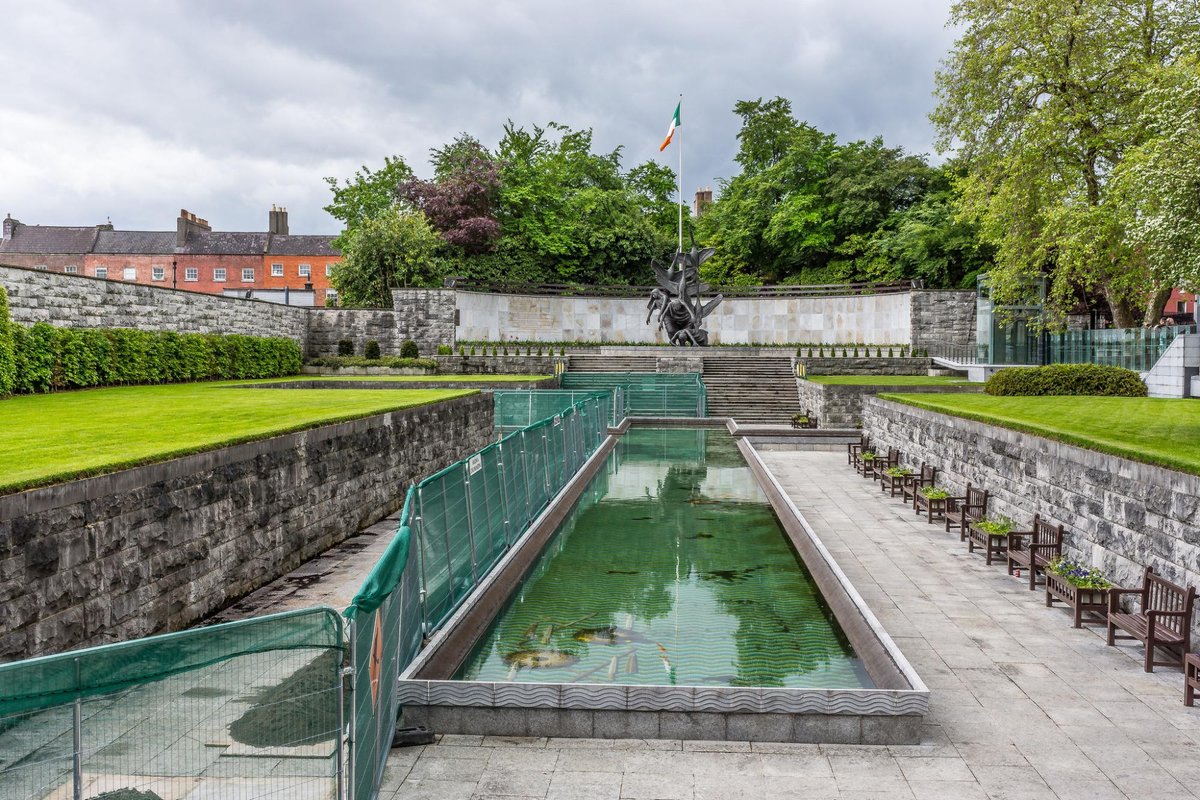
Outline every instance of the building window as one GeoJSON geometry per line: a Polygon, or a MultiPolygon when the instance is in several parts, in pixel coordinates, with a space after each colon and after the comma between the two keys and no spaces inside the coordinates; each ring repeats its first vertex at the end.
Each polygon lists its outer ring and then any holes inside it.
{"type": "Polygon", "coordinates": [[[125,267],[123,270],[123,280],[128,281],[136,281],[137,277],[137,271],[135,267],[125,267]]]}
{"type": "Polygon", "coordinates": [[[311,265],[307,264],[298,264],[298,273],[300,277],[311,277],[311,265]]]}
{"type": "Polygon", "coordinates": [[[330,263],[326,263],[325,268],[325,277],[331,277],[334,266],[334,264],[330,263]]]}
{"type": "Polygon", "coordinates": [[[326,306],[337,306],[338,296],[337,292],[331,289],[326,291],[325,296],[325,300],[326,306]]]}
{"type": "Polygon", "coordinates": [[[95,278],[107,278],[107,267],[100,266],[95,268],[95,278]]]}
{"type": "Polygon", "coordinates": [[[271,265],[271,275],[275,277],[282,277],[284,274],[284,265],[280,263],[275,263],[271,265]]]}
{"type": "Polygon", "coordinates": [[[152,280],[157,281],[165,281],[165,267],[161,266],[152,266],[152,280]]]}
{"type": "MultiPolygon", "coordinates": [[[[255,278],[254,277],[254,268],[242,268],[242,282],[253,282],[255,278]]],[[[274,264],[273,269],[274,271],[274,264]]]]}
{"type": "Polygon", "coordinates": [[[213,273],[213,282],[225,282],[227,279],[227,273],[225,268],[214,268],[213,273]]]}
{"type": "Polygon", "coordinates": [[[77,274],[79,268],[75,265],[66,265],[64,268],[64,274],[77,274]]]}
{"type": "Polygon", "coordinates": [[[193,282],[198,281],[198,268],[190,267],[185,269],[185,281],[193,282]]]}

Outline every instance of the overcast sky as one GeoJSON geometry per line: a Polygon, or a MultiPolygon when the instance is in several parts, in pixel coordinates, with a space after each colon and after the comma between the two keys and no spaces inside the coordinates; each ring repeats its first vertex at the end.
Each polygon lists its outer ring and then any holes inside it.
{"type": "Polygon", "coordinates": [[[625,168],[650,158],[676,163],[674,148],[657,152],[679,93],[683,92],[684,195],[734,174],[737,121],[731,106],[740,99],[781,95],[791,100],[797,116],[847,141],[877,135],[912,152],[932,153],[931,107],[934,69],[954,38],[944,26],[951,0],[788,0],[781,2],[534,2],[474,1],[272,2],[80,2],[0,0],[0,209],[29,224],[94,224],[110,218],[118,229],[171,229],[182,206],[224,230],[265,230],[270,204],[288,206],[292,233],[336,233],[340,225],[322,210],[330,195],[323,176],[349,177],[360,165],[379,166],[387,154],[400,154],[421,176],[428,176],[427,152],[464,130],[494,147],[506,118],[526,127],[552,120],[593,131],[599,150],[623,145],[625,168]]]}

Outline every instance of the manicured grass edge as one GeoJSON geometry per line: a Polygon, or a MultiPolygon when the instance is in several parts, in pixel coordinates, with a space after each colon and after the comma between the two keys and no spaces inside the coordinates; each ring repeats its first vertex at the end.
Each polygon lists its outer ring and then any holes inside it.
{"type": "Polygon", "coordinates": [[[182,457],[303,431],[451,400],[480,393],[479,389],[439,390],[457,393],[434,401],[415,401],[368,411],[345,414],[284,427],[260,434],[248,434],[210,443],[160,452],[140,458],[122,460],[86,468],[73,469],[26,480],[0,484],[0,495],[10,494],[51,485],[98,476],[171,460],[182,457]]]}
{"type": "MultiPolygon", "coordinates": [[[[1092,439],[1026,422],[955,409],[948,409],[940,406],[926,397],[896,393],[879,393],[877,397],[921,409],[1031,434],[1078,447],[1124,458],[1129,460],[1200,476],[1200,464],[1145,452],[1118,445],[1099,442],[1092,439]]],[[[944,397],[944,395],[934,395],[930,397],[944,397]]]]}

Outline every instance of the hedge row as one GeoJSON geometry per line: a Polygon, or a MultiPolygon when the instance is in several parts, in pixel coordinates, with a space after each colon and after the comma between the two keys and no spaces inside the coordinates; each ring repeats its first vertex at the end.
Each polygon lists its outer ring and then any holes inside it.
{"type": "Polygon", "coordinates": [[[16,367],[14,347],[12,336],[13,325],[10,320],[8,305],[8,298],[6,289],[0,285],[0,398],[12,393],[16,378],[16,367]]]}
{"type": "Polygon", "coordinates": [[[92,329],[58,328],[42,322],[27,328],[8,321],[6,309],[0,311],[0,395],[42,392],[113,385],[169,383],[217,379],[256,379],[298,374],[302,362],[300,346],[289,339],[209,334],[184,334],[123,329],[92,329]],[[13,369],[5,371],[4,355],[7,346],[13,354],[13,369]]]}
{"type": "Polygon", "coordinates": [[[1037,396],[1080,395],[1142,397],[1147,396],[1147,388],[1137,372],[1120,367],[1091,364],[1059,364],[1040,367],[1002,369],[989,378],[984,388],[988,394],[1002,396],[1037,396]]]}

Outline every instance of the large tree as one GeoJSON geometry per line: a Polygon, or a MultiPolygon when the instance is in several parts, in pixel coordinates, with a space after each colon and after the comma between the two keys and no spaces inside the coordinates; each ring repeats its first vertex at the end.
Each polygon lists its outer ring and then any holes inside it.
{"type": "Polygon", "coordinates": [[[324,178],[333,195],[333,200],[323,210],[342,222],[346,230],[351,230],[365,220],[395,208],[397,200],[397,189],[400,184],[412,178],[413,172],[400,156],[385,157],[384,165],[381,169],[373,170],[364,165],[353,177],[342,182],[332,176],[324,178]]]}
{"type": "Polygon", "coordinates": [[[1112,196],[1111,183],[1128,152],[1147,136],[1138,98],[1159,72],[1196,48],[1198,5],[1192,0],[961,0],[952,7],[950,22],[964,30],[937,76],[938,106],[932,117],[939,130],[939,149],[958,149],[969,171],[959,185],[965,217],[976,221],[997,250],[992,279],[994,296],[1001,301],[1019,299],[1034,278],[1050,275],[1050,310],[1065,311],[1081,289],[1102,294],[1119,326],[1135,325],[1163,284],[1127,234],[1128,216],[1112,196]]]}
{"type": "Polygon", "coordinates": [[[343,305],[354,307],[392,307],[391,288],[401,286],[431,287],[440,285],[445,268],[436,253],[441,240],[421,211],[406,211],[393,206],[362,220],[343,234],[343,261],[335,266],[331,279],[343,305]]]}

